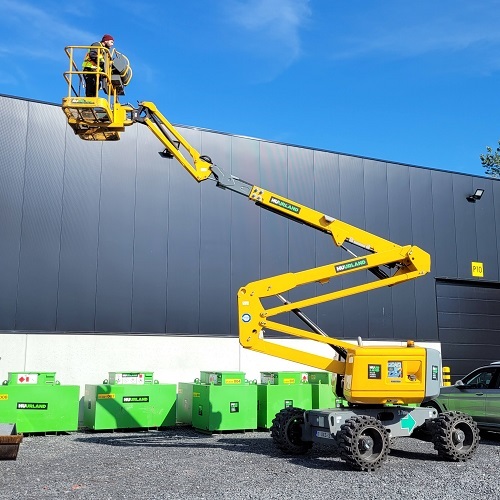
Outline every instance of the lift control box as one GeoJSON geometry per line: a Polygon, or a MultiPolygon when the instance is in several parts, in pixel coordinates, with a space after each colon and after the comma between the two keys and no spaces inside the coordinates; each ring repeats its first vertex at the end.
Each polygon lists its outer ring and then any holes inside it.
{"type": "Polygon", "coordinates": [[[44,372],[25,371],[21,372],[8,372],[8,378],[0,387],[0,422],[12,422],[16,424],[17,431],[21,433],[64,432],[77,431],[78,427],[79,395],[79,386],[73,385],[62,385],[57,381],[55,372],[44,372]]]}
{"type": "Polygon", "coordinates": [[[109,380],[105,380],[99,385],[85,385],[84,408],[84,425],[88,428],[94,430],[108,430],[132,428],[151,428],[173,426],[176,422],[176,392],[177,388],[175,384],[161,384],[153,379],[153,372],[109,372],[109,380]]]}

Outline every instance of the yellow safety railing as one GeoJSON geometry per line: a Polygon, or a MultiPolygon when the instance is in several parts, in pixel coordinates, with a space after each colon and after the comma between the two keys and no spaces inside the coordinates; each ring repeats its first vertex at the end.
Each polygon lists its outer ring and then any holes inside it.
{"type": "Polygon", "coordinates": [[[112,64],[111,64],[114,52],[104,47],[90,46],[68,46],[64,49],[69,59],[69,70],[62,73],[68,85],[68,97],[88,97],[97,98],[101,87],[104,89],[104,92],[107,96],[108,105],[111,107],[113,100],[113,89],[111,83],[112,64]],[[92,49],[97,51],[97,60],[103,59],[104,67],[96,71],[85,70],[79,67],[75,60],[76,59],[83,61],[87,52],[92,49]],[[96,94],[92,96],[82,95],[82,91],[85,87],[85,75],[95,74],[96,78],[96,94]],[[75,80],[79,82],[75,86],[75,80]]]}

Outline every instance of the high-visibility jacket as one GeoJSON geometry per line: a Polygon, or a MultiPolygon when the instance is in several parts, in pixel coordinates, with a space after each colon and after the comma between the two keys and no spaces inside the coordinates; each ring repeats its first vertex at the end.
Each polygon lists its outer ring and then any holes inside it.
{"type": "MultiPolygon", "coordinates": [[[[82,67],[84,71],[96,71],[100,68],[104,69],[103,68],[104,62],[104,57],[103,50],[93,49],[89,49],[85,57],[83,62],[82,67]]],[[[92,47],[101,47],[105,49],[101,42],[96,42],[92,44],[92,47]]]]}

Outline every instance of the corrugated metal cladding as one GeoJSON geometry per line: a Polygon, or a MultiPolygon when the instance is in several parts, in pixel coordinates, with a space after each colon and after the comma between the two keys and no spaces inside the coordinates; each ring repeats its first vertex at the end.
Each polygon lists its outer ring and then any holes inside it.
{"type": "MultiPolygon", "coordinates": [[[[59,106],[2,96],[0,100],[0,331],[21,330],[51,332],[143,332],[159,334],[237,336],[235,296],[239,287],[261,277],[325,264],[348,258],[329,237],[260,209],[241,196],[217,189],[211,180],[198,185],[175,161],[162,159],[157,153],[163,148],[146,127],[136,125],[127,129],[119,142],[91,143],[79,140],[68,127],[59,106]]],[[[500,211],[500,182],[489,179],[422,168],[180,127],[189,142],[230,173],[400,244],[415,244],[432,253],[433,273],[415,281],[315,307],[305,312],[329,334],[343,338],[439,340],[442,330],[437,326],[441,303],[436,301],[436,277],[452,280],[471,280],[471,261],[483,262],[484,276],[475,281],[499,283],[500,211]],[[474,205],[464,199],[478,187],[485,189],[484,197],[474,205]]],[[[359,283],[366,275],[360,272],[319,288],[322,292],[359,283]]],[[[494,331],[500,329],[496,316],[494,331]]],[[[294,315],[288,321],[298,324],[294,315]]]]}
{"type": "Polygon", "coordinates": [[[500,283],[473,283],[454,280],[437,280],[436,287],[438,310],[439,337],[442,344],[443,356],[453,365],[452,380],[458,380],[475,368],[487,364],[492,360],[500,360],[500,283]]]}

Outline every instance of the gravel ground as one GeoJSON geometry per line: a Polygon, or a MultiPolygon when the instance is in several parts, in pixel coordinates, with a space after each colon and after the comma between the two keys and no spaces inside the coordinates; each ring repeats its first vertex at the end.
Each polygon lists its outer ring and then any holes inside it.
{"type": "Polygon", "coordinates": [[[204,435],[186,426],[158,431],[99,433],[75,433],[64,435],[26,436],[21,444],[16,461],[0,461],[0,499],[78,498],[83,499],[282,499],[331,500],[404,498],[409,499],[500,499],[499,465],[500,461],[500,433],[483,435],[478,451],[470,461],[463,463],[441,462],[430,443],[409,439],[398,439],[393,442],[388,460],[378,471],[369,473],[353,471],[341,460],[335,450],[316,445],[308,455],[299,457],[287,456],[275,450],[268,432],[254,432],[204,435]]]}

